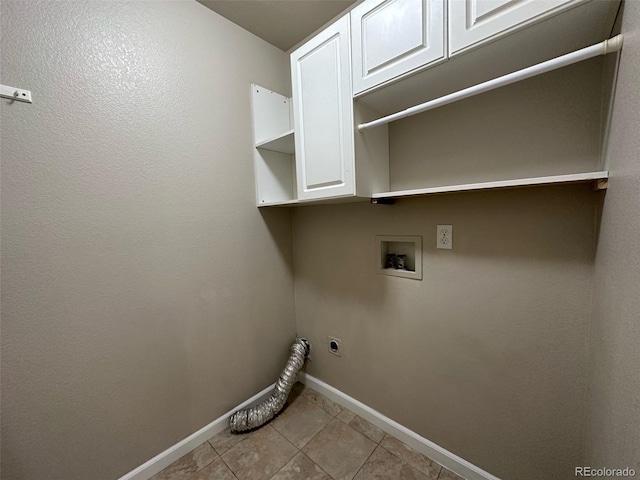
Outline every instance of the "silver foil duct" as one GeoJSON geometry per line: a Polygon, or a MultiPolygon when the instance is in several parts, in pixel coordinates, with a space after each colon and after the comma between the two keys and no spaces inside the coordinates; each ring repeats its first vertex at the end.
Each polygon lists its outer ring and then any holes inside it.
{"type": "Polygon", "coordinates": [[[309,354],[311,347],[310,343],[304,338],[299,338],[291,345],[289,358],[275,385],[270,397],[258,405],[253,407],[237,411],[230,417],[230,428],[231,432],[240,432],[254,429],[261,426],[273,418],[284,406],[290,392],[297,379],[297,375],[303,366],[306,359],[309,354]]]}

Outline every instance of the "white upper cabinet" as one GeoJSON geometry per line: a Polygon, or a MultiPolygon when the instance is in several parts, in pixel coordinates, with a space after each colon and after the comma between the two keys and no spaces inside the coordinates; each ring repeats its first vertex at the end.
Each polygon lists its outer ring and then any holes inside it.
{"type": "MultiPolygon", "coordinates": [[[[620,0],[366,0],[291,53],[293,132],[287,129],[285,99],[271,94],[263,100],[255,99],[256,132],[262,132],[261,123],[266,123],[264,136],[256,134],[256,169],[259,205],[303,204],[319,201],[337,202],[516,186],[602,180],[607,174],[590,166],[588,172],[567,163],[566,167],[537,168],[538,163],[526,163],[518,170],[511,161],[493,175],[476,167],[475,152],[464,148],[467,129],[460,127],[474,111],[462,103],[455,118],[424,112],[414,123],[406,122],[391,129],[379,118],[388,114],[416,113],[416,106],[550,59],[601,41],[611,32],[620,0]],[[450,153],[456,161],[469,160],[470,168],[459,177],[450,173],[455,168],[439,158],[450,153]],[[445,133],[431,138],[423,145],[426,133],[419,123],[431,126],[429,131],[443,123],[445,133]],[[273,119],[258,108],[263,103],[283,123],[276,128],[273,119]],[[375,123],[375,128],[359,129],[358,125],[375,123]],[[457,128],[461,138],[449,137],[457,128]],[[438,121],[429,125],[430,118],[438,121]]],[[[482,158],[503,156],[503,130],[495,130],[495,150],[488,147],[482,158]]],[[[513,102],[518,102],[521,94],[512,89],[513,102]]],[[[606,105],[593,111],[609,111],[606,105]]]]}
{"type": "Polygon", "coordinates": [[[343,196],[355,194],[354,160],[354,130],[351,78],[349,30],[349,19],[348,14],[330,26],[291,54],[292,87],[295,131],[295,144],[298,199],[302,200],[343,196]]]}
{"type": "Polygon", "coordinates": [[[571,7],[589,0],[449,0],[449,48],[452,55],[471,46],[477,45],[524,27],[528,24],[538,21],[571,7]]]}
{"type": "Polygon", "coordinates": [[[354,95],[420,67],[435,63],[446,58],[445,43],[445,31],[444,0],[367,0],[351,11],[353,66],[353,83],[354,95]]]}

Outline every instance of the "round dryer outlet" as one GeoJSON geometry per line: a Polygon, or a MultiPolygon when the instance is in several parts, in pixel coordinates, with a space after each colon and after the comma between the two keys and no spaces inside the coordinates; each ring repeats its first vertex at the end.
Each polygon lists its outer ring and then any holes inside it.
{"type": "Polygon", "coordinates": [[[330,353],[337,356],[341,356],[341,340],[337,338],[333,337],[328,337],[328,348],[330,353]]]}

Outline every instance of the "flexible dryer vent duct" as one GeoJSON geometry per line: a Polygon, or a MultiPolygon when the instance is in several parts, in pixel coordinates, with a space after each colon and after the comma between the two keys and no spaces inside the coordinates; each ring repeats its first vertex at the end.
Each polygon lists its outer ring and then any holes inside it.
{"type": "Polygon", "coordinates": [[[310,343],[304,338],[298,338],[292,345],[290,349],[290,355],[284,369],[281,373],[269,398],[258,405],[253,407],[235,412],[230,419],[230,428],[231,432],[240,432],[250,430],[261,426],[273,418],[282,409],[302,367],[310,351],[311,347],[310,343]]]}

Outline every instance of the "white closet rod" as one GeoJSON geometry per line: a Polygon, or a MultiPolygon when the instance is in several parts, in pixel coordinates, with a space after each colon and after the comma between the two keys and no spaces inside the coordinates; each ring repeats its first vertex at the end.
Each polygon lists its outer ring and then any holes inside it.
{"type": "Polygon", "coordinates": [[[359,130],[363,130],[392,122],[396,120],[420,113],[482,93],[504,86],[544,73],[597,56],[619,51],[623,42],[623,36],[621,34],[599,43],[529,67],[479,84],[438,98],[376,120],[357,125],[359,130]]]}

